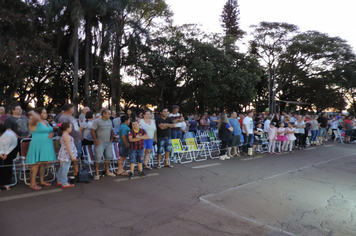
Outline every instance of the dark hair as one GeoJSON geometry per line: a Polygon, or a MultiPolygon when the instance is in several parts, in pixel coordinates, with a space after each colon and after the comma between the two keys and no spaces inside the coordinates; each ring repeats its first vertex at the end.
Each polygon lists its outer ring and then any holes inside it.
{"type": "Polygon", "coordinates": [[[143,115],[147,113],[148,112],[150,112],[151,115],[152,111],[148,109],[146,109],[143,111],[143,115]]]}
{"type": "Polygon", "coordinates": [[[47,120],[51,118],[52,120],[53,118],[53,116],[52,115],[48,115],[47,118],[47,120]]]}
{"type": "Polygon", "coordinates": [[[289,122],[289,124],[294,125],[294,122],[289,122]]]}
{"type": "Polygon", "coordinates": [[[67,111],[71,109],[73,106],[73,104],[69,104],[67,103],[63,105],[62,109],[63,111],[67,111]]]}
{"type": "Polygon", "coordinates": [[[104,114],[107,114],[108,109],[102,109],[100,113],[102,117],[104,114]]]}
{"type": "Polygon", "coordinates": [[[43,107],[36,107],[33,111],[40,115],[41,114],[44,109],[45,111],[45,108],[43,107]]]}
{"type": "Polygon", "coordinates": [[[93,118],[94,112],[92,111],[88,111],[85,116],[86,119],[90,119],[93,118]]]}
{"type": "Polygon", "coordinates": [[[261,122],[257,122],[255,125],[257,126],[258,125],[263,124],[261,122]]]}
{"type": "Polygon", "coordinates": [[[17,104],[13,104],[11,107],[11,111],[15,110],[17,106],[20,106],[17,104]]]}
{"type": "Polygon", "coordinates": [[[1,123],[0,124],[0,133],[1,135],[6,132],[7,128],[6,128],[5,124],[1,123]]]}
{"type": "Polygon", "coordinates": [[[69,122],[65,122],[63,123],[59,126],[59,130],[58,135],[61,136],[62,136],[63,132],[67,130],[71,125],[71,123],[69,122]]]}
{"type": "Polygon", "coordinates": [[[253,110],[249,110],[246,114],[249,115],[247,114],[253,113],[253,110]]]}
{"type": "Polygon", "coordinates": [[[167,109],[168,111],[168,108],[160,108],[159,112],[160,110],[160,113],[164,111],[163,110],[167,109]]]}
{"type": "Polygon", "coordinates": [[[128,119],[129,121],[129,117],[126,115],[122,115],[124,116],[121,116],[120,120],[121,118],[121,124],[125,123],[128,119]]]}
{"type": "MultiPolygon", "coordinates": [[[[126,112],[126,113],[128,117],[127,111],[130,110],[131,112],[131,118],[134,119],[135,119],[137,115],[136,114],[133,109],[129,108],[128,108],[126,112]]],[[[129,116],[129,118],[130,118],[130,117],[129,116]]]]}
{"type": "Polygon", "coordinates": [[[134,119],[131,121],[131,123],[136,122],[138,123],[138,120],[134,119]]]}

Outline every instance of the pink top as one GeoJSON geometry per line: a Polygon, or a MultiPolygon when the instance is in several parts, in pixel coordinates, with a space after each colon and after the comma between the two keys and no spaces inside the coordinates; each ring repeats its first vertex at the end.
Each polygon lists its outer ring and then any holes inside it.
{"type": "MultiPolygon", "coordinates": [[[[295,133],[289,133],[286,135],[288,138],[288,140],[292,140],[292,141],[296,140],[296,138],[294,134],[295,133]]],[[[290,131],[288,132],[293,131],[295,132],[297,130],[294,128],[290,129],[288,126],[286,129],[286,131],[290,131]]]]}
{"type": "Polygon", "coordinates": [[[285,135],[285,133],[286,129],[284,128],[278,128],[278,135],[282,135],[280,136],[285,135]]]}
{"type": "Polygon", "coordinates": [[[274,128],[270,127],[268,130],[268,139],[270,140],[275,138],[277,130],[277,129],[275,126],[274,128]]]}
{"type": "MultiPolygon", "coordinates": [[[[67,162],[71,161],[71,158],[68,152],[64,141],[63,138],[64,135],[68,135],[70,134],[65,134],[60,138],[61,145],[58,156],[58,160],[62,161],[67,162]]],[[[70,148],[74,157],[76,158],[77,156],[77,149],[74,143],[74,141],[73,137],[71,137],[70,144],[70,148]]]]}

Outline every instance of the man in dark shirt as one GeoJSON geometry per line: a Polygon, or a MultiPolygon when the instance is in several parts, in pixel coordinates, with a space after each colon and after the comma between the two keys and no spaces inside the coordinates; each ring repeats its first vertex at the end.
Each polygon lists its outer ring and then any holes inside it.
{"type": "MultiPolygon", "coordinates": [[[[18,143],[16,147],[8,154],[5,160],[3,160],[3,165],[8,165],[8,167],[0,167],[1,168],[7,168],[3,170],[3,173],[8,173],[11,175],[12,171],[12,167],[11,166],[13,161],[16,157],[18,152],[19,152],[21,156],[20,143],[20,141],[25,138],[29,138],[30,137],[30,133],[28,128],[29,122],[28,118],[22,115],[22,109],[19,105],[14,105],[11,109],[12,111],[12,115],[6,118],[4,122],[4,124],[7,130],[12,130],[16,135],[18,139],[18,143]]],[[[7,188],[10,186],[4,186],[7,188]]]]}
{"type": "Polygon", "coordinates": [[[173,166],[169,164],[169,160],[170,152],[172,151],[171,132],[171,128],[175,128],[175,122],[176,124],[179,120],[172,121],[170,117],[168,117],[168,110],[167,108],[163,108],[161,109],[160,110],[160,115],[161,116],[156,119],[157,131],[157,142],[158,152],[157,154],[158,164],[157,168],[160,169],[161,167],[160,163],[161,159],[161,156],[162,152],[165,152],[165,163],[164,167],[174,168],[173,167],[173,166]]]}
{"type": "Polygon", "coordinates": [[[326,113],[324,111],[321,116],[320,115],[318,119],[317,120],[319,124],[320,122],[320,128],[321,126],[319,133],[318,140],[320,145],[323,145],[323,140],[326,133],[326,132],[328,121],[326,117],[326,113]]]}

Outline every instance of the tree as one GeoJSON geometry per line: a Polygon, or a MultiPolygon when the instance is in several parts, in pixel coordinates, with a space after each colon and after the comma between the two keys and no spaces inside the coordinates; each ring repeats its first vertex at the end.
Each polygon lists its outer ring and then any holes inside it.
{"type": "Polygon", "coordinates": [[[220,25],[223,27],[225,34],[226,37],[232,37],[236,40],[242,38],[245,32],[240,29],[239,24],[239,20],[240,20],[239,16],[240,12],[238,8],[238,1],[236,0],[227,0],[226,4],[224,5],[221,17],[222,24],[220,25]]]}

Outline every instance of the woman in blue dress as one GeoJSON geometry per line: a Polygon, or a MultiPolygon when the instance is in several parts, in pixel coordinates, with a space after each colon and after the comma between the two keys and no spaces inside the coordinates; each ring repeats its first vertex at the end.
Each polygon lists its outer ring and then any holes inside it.
{"type": "Polygon", "coordinates": [[[47,118],[47,112],[43,107],[38,107],[29,113],[30,120],[29,121],[29,130],[31,131],[32,137],[28,152],[26,158],[26,164],[31,164],[30,179],[31,179],[30,188],[37,190],[42,189],[39,185],[43,186],[48,186],[52,185],[44,181],[45,170],[47,162],[56,161],[56,157],[53,142],[53,129],[46,120],[47,118]],[[37,186],[36,181],[37,173],[39,172],[40,182],[37,186]]]}

